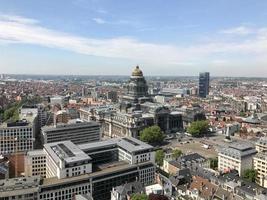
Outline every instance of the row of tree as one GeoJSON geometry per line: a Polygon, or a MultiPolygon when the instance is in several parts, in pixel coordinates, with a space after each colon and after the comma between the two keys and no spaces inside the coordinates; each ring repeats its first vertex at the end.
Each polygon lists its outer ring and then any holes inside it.
{"type": "MultiPolygon", "coordinates": [[[[140,135],[140,139],[145,142],[152,144],[159,144],[163,141],[164,137],[164,135],[159,126],[153,125],[155,126],[148,127],[141,131],[140,135]]],[[[196,121],[192,122],[190,126],[187,128],[187,132],[191,134],[192,136],[196,137],[201,136],[210,132],[207,130],[209,129],[209,125],[208,121],[204,120],[199,120],[201,121],[196,121]]]]}

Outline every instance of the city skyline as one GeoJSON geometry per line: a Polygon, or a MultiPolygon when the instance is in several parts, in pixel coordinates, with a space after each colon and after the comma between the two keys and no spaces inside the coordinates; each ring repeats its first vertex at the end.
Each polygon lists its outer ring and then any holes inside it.
{"type": "Polygon", "coordinates": [[[171,1],[166,4],[162,1],[143,1],[128,2],[120,1],[115,4],[110,1],[80,0],[75,0],[67,2],[59,1],[55,2],[47,1],[38,3],[31,0],[26,2],[16,1],[9,2],[1,1],[0,16],[0,69],[2,73],[20,74],[105,75],[126,75],[133,66],[139,64],[147,76],[155,75],[190,76],[197,76],[200,71],[210,71],[212,76],[226,76],[267,77],[266,57],[267,53],[267,14],[265,9],[267,2],[263,1],[213,1],[207,0],[199,2],[189,1],[171,1]]]}

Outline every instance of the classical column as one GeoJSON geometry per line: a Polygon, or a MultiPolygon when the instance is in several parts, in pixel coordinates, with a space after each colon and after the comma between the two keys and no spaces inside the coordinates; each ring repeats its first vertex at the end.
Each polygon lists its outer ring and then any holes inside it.
{"type": "Polygon", "coordinates": [[[112,137],[112,123],[108,123],[109,125],[109,135],[108,133],[109,137],[112,137]]]}
{"type": "Polygon", "coordinates": [[[170,120],[169,119],[169,115],[167,115],[166,129],[167,134],[169,131],[169,129],[170,125],[169,127],[170,120]]]}

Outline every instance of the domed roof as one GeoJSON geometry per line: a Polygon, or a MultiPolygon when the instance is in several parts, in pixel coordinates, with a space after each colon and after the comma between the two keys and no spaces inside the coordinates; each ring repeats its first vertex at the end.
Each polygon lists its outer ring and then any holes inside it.
{"type": "Polygon", "coordinates": [[[132,72],[132,76],[143,76],[143,72],[139,69],[139,66],[136,66],[134,70],[132,72]]]}

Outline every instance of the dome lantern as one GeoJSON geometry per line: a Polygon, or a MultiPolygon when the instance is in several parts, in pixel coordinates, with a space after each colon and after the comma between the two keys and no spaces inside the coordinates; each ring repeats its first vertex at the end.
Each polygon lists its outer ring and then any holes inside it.
{"type": "Polygon", "coordinates": [[[143,75],[142,69],[141,71],[138,65],[137,65],[133,71],[132,74],[132,76],[137,76],[142,77],[143,75]]]}

